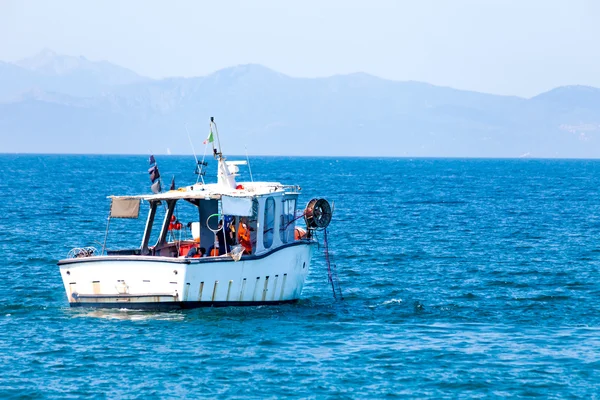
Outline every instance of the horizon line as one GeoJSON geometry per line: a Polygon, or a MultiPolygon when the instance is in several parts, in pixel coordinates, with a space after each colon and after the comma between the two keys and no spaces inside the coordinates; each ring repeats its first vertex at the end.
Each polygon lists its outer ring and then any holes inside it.
{"type": "MultiPolygon", "coordinates": [[[[579,157],[542,157],[528,156],[524,157],[520,156],[497,156],[493,157],[475,156],[410,156],[406,155],[398,156],[390,156],[386,155],[378,156],[335,155],[331,156],[315,155],[248,155],[251,157],[270,157],[274,158],[278,157],[299,158],[320,158],[329,159],[344,158],[367,159],[414,159],[447,160],[558,160],[595,161],[600,161],[600,154],[597,158],[579,157]]],[[[0,157],[5,156],[102,156],[131,157],[165,156],[166,157],[189,157],[193,159],[193,154],[175,154],[153,153],[144,154],[142,153],[56,153],[0,152],[0,157]]],[[[237,155],[232,154],[227,157],[240,157],[245,158],[249,156],[243,154],[237,155]]]]}

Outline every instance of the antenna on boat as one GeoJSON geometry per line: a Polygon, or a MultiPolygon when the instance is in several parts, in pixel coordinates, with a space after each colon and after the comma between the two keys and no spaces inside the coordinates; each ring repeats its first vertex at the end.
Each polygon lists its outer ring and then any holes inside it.
{"type": "Polygon", "coordinates": [[[247,162],[248,167],[252,183],[253,181],[254,183],[252,172],[250,163],[248,155],[247,147],[245,145],[245,150],[246,154],[247,162]]]}
{"type": "Polygon", "coordinates": [[[196,155],[195,149],[192,141],[191,138],[188,128],[188,127],[186,122],[185,127],[187,133],[188,139],[192,148],[193,153],[196,163],[197,165],[198,163],[198,159],[196,155]]]}
{"type": "Polygon", "coordinates": [[[196,183],[200,180],[202,180],[203,185],[204,183],[204,168],[208,165],[205,163],[206,149],[206,145],[205,148],[203,157],[202,162],[199,162],[195,151],[195,148],[192,141],[191,136],[188,129],[188,124],[186,123],[185,127],[188,137],[188,139],[192,148],[192,149],[196,164],[196,168],[195,172],[198,176],[196,183]]]}

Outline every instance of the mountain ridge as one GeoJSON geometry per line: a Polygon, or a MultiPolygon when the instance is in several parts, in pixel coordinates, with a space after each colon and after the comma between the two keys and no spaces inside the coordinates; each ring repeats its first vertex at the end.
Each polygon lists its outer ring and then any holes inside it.
{"type": "Polygon", "coordinates": [[[152,79],[132,74],[122,83],[114,78],[122,73],[119,66],[104,67],[106,62],[90,61],[83,57],[60,56],[50,50],[21,62],[30,69],[0,62],[0,137],[4,151],[144,153],[149,141],[177,153],[190,153],[184,126],[203,127],[210,116],[215,116],[227,133],[222,140],[233,153],[243,154],[245,145],[249,145],[252,154],[311,155],[519,157],[525,153],[535,157],[600,157],[600,89],[578,85],[558,87],[530,98],[497,95],[438,86],[416,81],[393,81],[360,72],[319,78],[299,78],[286,75],[259,64],[242,64],[222,69],[201,77],[152,79]],[[366,129],[384,145],[377,148],[363,145],[366,129]],[[87,136],[95,145],[80,140],[87,136]],[[54,140],[39,140],[47,135],[54,140]]]}

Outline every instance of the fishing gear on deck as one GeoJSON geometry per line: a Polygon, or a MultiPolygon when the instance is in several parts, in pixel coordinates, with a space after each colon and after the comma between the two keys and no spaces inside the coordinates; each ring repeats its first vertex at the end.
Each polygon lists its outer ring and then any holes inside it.
{"type": "Polygon", "coordinates": [[[332,256],[329,251],[327,229],[331,221],[333,212],[332,207],[326,199],[320,198],[313,198],[308,203],[303,214],[308,231],[306,236],[311,238],[316,230],[323,229],[324,249],[324,253],[327,266],[328,280],[332,287],[333,295],[335,299],[343,300],[343,297],[338,277],[336,264],[332,260],[332,256]]]}

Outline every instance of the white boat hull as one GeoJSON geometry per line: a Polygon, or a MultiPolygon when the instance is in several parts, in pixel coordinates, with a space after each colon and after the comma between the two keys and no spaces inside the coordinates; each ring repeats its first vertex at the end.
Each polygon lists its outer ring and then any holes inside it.
{"type": "Polygon", "coordinates": [[[140,256],[103,256],[59,261],[60,270],[67,296],[70,305],[76,307],[136,308],[189,308],[209,306],[230,306],[279,304],[297,301],[300,297],[311,262],[315,241],[298,241],[260,255],[246,256],[237,262],[228,256],[193,259],[140,256]]]}

